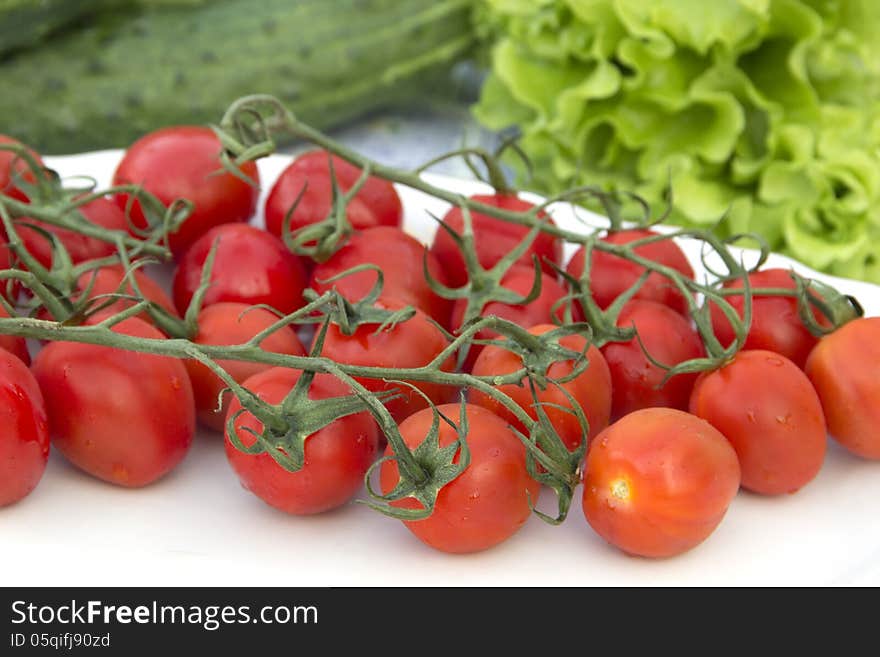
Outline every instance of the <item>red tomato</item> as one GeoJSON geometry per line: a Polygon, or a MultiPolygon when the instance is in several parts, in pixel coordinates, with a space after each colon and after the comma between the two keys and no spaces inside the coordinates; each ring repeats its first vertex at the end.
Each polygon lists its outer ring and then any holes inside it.
{"type": "MultiPolygon", "coordinates": [[[[554,317],[561,320],[562,308],[554,314],[553,306],[568,293],[566,289],[553,278],[545,273],[541,273],[542,283],[540,295],[533,302],[523,305],[513,305],[495,301],[488,303],[481,312],[482,316],[496,316],[526,327],[541,324],[552,324],[554,317]]],[[[535,275],[535,269],[517,265],[508,270],[501,280],[501,285],[523,296],[527,295],[531,290],[535,275]]],[[[466,311],[467,299],[460,299],[455,301],[452,312],[451,325],[457,328],[461,326],[466,311]]],[[[470,371],[482,348],[482,345],[471,345],[464,368],[470,371]]],[[[477,333],[476,339],[490,339],[498,335],[495,331],[484,330],[477,333]]]]}
{"type": "MultiPolygon", "coordinates": [[[[250,455],[237,450],[226,434],[226,454],[243,487],[273,507],[294,515],[316,514],[341,506],[351,499],[363,486],[364,477],[375,457],[378,448],[379,430],[372,416],[367,412],[341,417],[308,437],[304,447],[304,466],[297,472],[290,472],[281,467],[268,454],[250,455]]],[[[279,404],[299,380],[301,372],[284,368],[273,368],[254,375],[243,385],[267,403],[279,404]]],[[[318,374],[310,387],[309,399],[317,400],[352,394],[348,387],[330,375],[318,374]]],[[[260,433],[264,427],[252,414],[245,412],[235,420],[237,434],[244,445],[250,447],[257,440],[247,429],[260,433]]],[[[228,417],[233,417],[242,408],[237,398],[232,398],[228,417]]]]}
{"type": "MultiPolygon", "coordinates": [[[[590,273],[590,285],[594,300],[604,310],[617,298],[635,284],[644,271],[643,267],[617,256],[594,249],[590,273]]],[[[688,312],[687,300],[669,279],[653,271],[633,298],[658,302],[684,314],[688,312]]],[[[673,268],[688,278],[694,279],[694,272],[682,250],[673,240],[669,239],[637,247],[635,251],[639,256],[673,268]]],[[[621,245],[658,234],[653,231],[642,229],[629,229],[609,233],[603,240],[609,244],[621,245]]],[[[584,248],[580,247],[574,254],[567,267],[568,274],[579,279],[584,269],[584,248]]]]}
{"type": "MultiPolygon", "coordinates": [[[[15,185],[15,179],[19,176],[25,181],[32,184],[36,182],[36,178],[25,160],[12,151],[6,150],[0,150],[0,193],[23,202],[27,202],[28,198],[24,192],[15,185]]],[[[19,141],[6,135],[0,134],[0,145],[21,145],[19,141]]],[[[32,149],[27,150],[42,167],[42,160],[32,149]]]]}
{"type": "MultiPolygon", "coordinates": [[[[332,186],[328,155],[325,151],[316,150],[300,155],[283,171],[275,183],[267,199],[265,207],[265,218],[267,230],[276,236],[281,237],[286,215],[294,205],[298,197],[302,196],[291,217],[290,228],[292,232],[311,224],[324,220],[330,214],[332,199],[332,186]]],[[[392,183],[372,175],[347,206],[347,218],[355,229],[364,229],[382,225],[389,226],[400,226],[403,218],[403,208],[399,197],[392,183]]],[[[332,156],[335,175],[340,188],[344,192],[352,188],[362,173],[360,169],[336,156],[332,156]]]]}
{"type": "MultiPolygon", "coordinates": [[[[90,298],[117,293],[125,275],[125,269],[121,266],[109,266],[86,272],[80,276],[77,283],[80,290],[85,291],[91,284],[90,298]]],[[[150,278],[142,270],[135,270],[134,278],[145,299],[153,302],[173,316],[179,316],[171,300],[161,286],[150,278]]],[[[120,299],[103,309],[102,313],[117,313],[134,305],[135,301],[120,299]]],[[[138,296],[129,282],[121,293],[138,296]]],[[[145,321],[151,321],[146,312],[138,316],[145,321]]]]}
{"type": "MultiPolygon", "coordinates": [[[[752,301],[752,323],[743,349],[763,349],[779,353],[803,368],[807,357],[819,339],[810,333],[799,316],[797,300],[793,298],[754,295],[752,301]]],[[[786,269],[768,269],[749,274],[750,285],[754,288],[768,287],[796,289],[796,284],[786,269]]],[[[713,303],[710,307],[713,329],[722,345],[727,346],[735,340],[733,329],[718,305],[713,303]]],[[[726,298],[742,318],[745,300],[743,296],[734,296],[726,298]]],[[[734,279],[723,286],[729,289],[743,289],[742,279],[734,279]]]]}
{"type": "Polygon", "coordinates": [[[763,350],[740,351],[734,359],[719,369],[701,374],[696,383],[690,401],[690,412],[706,420],[726,437],[736,450],[741,467],[743,487],[757,493],[772,495],[795,492],[814,479],[823,464],[826,450],[827,434],[822,408],[818,396],[804,373],[790,360],[774,352],[763,350]]]}
{"type": "Polygon", "coordinates": [[[216,227],[197,240],[182,258],[175,273],[173,284],[174,301],[181,314],[185,312],[201,281],[202,270],[215,240],[220,240],[210,278],[211,284],[203,300],[203,306],[225,301],[246,303],[250,305],[265,304],[287,315],[304,305],[302,294],[307,282],[307,273],[301,259],[289,252],[280,240],[260,229],[244,224],[230,224],[216,227]]]}
{"type": "Polygon", "coordinates": [[[590,446],[585,463],[583,497],[583,511],[588,522],[607,542],[630,554],[648,557],[670,557],[691,549],[706,539],[721,521],[740,484],[740,470],[736,453],[724,436],[704,420],[679,410],[654,408],[635,411],[604,430],[590,446]]]}
{"type": "MultiPolygon", "coordinates": [[[[101,346],[66,342],[53,342],[46,346],[36,358],[33,370],[45,397],[54,446],[75,466],[104,481],[127,487],[142,487],[159,479],[179,464],[190,448],[195,430],[195,412],[192,388],[183,362],[172,358],[129,352],[101,346]]],[[[115,326],[114,331],[128,335],[157,339],[164,337],[159,331],[140,319],[131,318],[115,326]]]]}
{"type": "MultiPolygon", "coordinates": [[[[612,418],[618,418],[636,410],[651,407],[668,407],[682,410],[687,409],[690,396],[697,374],[678,374],[658,388],[666,375],[665,371],[651,363],[645,355],[637,339],[626,342],[609,343],[601,348],[610,369],[612,381],[612,418]]],[[[651,301],[635,300],[627,303],[619,315],[617,323],[618,327],[630,327],[634,324],[646,348],[654,359],[668,366],[674,366],[684,361],[704,356],[704,348],[700,337],[688,320],[668,307],[651,301]]]]}
{"type": "MultiPolygon", "coordinates": [[[[192,342],[205,345],[236,345],[245,343],[256,335],[274,324],[278,320],[277,316],[266,310],[238,303],[218,303],[202,310],[198,318],[198,332],[192,342]]],[[[206,426],[217,431],[223,431],[227,409],[232,396],[230,392],[224,393],[222,407],[218,410],[218,399],[226,384],[204,365],[195,360],[186,360],[185,364],[193,386],[196,407],[199,420],[206,426]]],[[[268,352],[292,355],[305,355],[305,351],[293,328],[287,326],[273,333],[261,342],[261,348],[268,352]]],[[[239,383],[271,367],[267,365],[243,361],[218,360],[216,362],[239,383]]]]}
{"type": "MultiPolygon", "coordinates": [[[[26,366],[31,362],[25,338],[11,335],[0,335],[0,350],[4,350],[19,358],[26,366]]],[[[9,314],[1,304],[0,307],[0,318],[8,318],[9,314]]]]}
{"type": "MultiPolygon", "coordinates": [[[[31,219],[23,219],[19,221],[38,226],[45,231],[52,233],[63,243],[74,264],[115,254],[117,250],[115,245],[96,239],[87,237],[78,232],[58,227],[31,219]]],[[[112,201],[106,198],[98,198],[79,208],[81,212],[88,221],[101,227],[122,232],[128,234],[128,221],[123,211],[112,201]]],[[[46,268],[50,268],[52,264],[52,245],[48,238],[24,224],[17,226],[17,230],[27,250],[46,268]]]]}
{"type": "MultiPolygon", "coordinates": [[[[12,268],[14,258],[13,254],[7,245],[5,233],[0,226],[0,271],[12,268]]],[[[6,298],[14,303],[18,299],[22,286],[18,281],[12,280],[0,280],[0,293],[6,298]]]]}
{"type": "Polygon", "coordinates": [[[822,338],[807,359],[805,371],[818,393],[832,438],[856,455],[869,459],[880,459],[880,363],[880,316],[853,320],[829,335],[822,338]]]}
{"type": "MultiPolygon", "coordinates": [[[[610,372],[602,354],[593,344],[586,351],[588,367],[575,378],[560,385],[580,404],[589,424],[589,436],[593,437],[606,427],[610,419],[612,393],[610,372]]],[[[517,355],[499,346],[489,345],[482,350],[473,367],[472,374],[476,376],[489,376],[509,374],[522,368],[522,361],[517,355]]],[[[543,408],[552,424],[571,452],[581,444],[583,437],[580,425],[574,415],[549,405],[543,408]]],[[[490,410],[523,431],[524,427],[506,407],[491,396],[475,389],[470,389],[470,400],[490,410]]],[[[511,385],[498,386],[499,390],[509,396],[534,419],[538,417],[531,391],[526,382],[525,386],[511,385]]],[[[571,403],[556,385],[551,384],[544,390],[538,390],[537,398],[539,402],[571,408],[571,403]]],[[[556,362],[548,369],[547,378],[560,379],[570,375],[573,370],[573,361],[556,362]]],[[[560,345],[581,352],[585,350],[587,340],[578,334],[560,338],[560,345]]],[[[545,324],[530,328],[529,332],[535,335],[541,335],[557,327],[545,324]]]]}
{"type": "MultiPolygon", "coordinates": [[[[378,326],[374,324],[362,324],[351,337],[344,335],[335,324],[328,328],[322,355],[337,362],[367,367],[398,368],[412,368],[427,365],[448,345],[447,339],[439,329],[430,323],[423,312],[416,310],[416,314],[408,320],[397,324],[393,329],[377,331],[378,326]]],[[[385,405],[397,422],[428,405],[421,395],[409,388],[377,379],[357,378],[369,390],[376,392],[398,388],[404,396],[385,405]]],[[[455,397],[456,390],[448,386],[421,382],[411,382],[436,403],[443,403],[455,397]]],[[[375,306],[390,310],[398,310],[408,305],[391,298],[378,301],[375,306]]],[[[454,370],[454,357],[449,357],[442,366],[443,371],[454,370]]]]}
{"type": "MultiPolygon", "coordinates": [[[[487,269],[493,266],[519,244],[530,231],[529,227],[508,222],[478,213],[472,213],[472,224],[478,260],[483,268],[487,269]]],[[[431,250],[449,275],[453,287],[461,287],[467,282],[468,276],[460,250],[446,229],[438,227],[431,250]]],[[[531,267],[532,255],[537,255],[545,272],[552,275],[555,271],[544,261],[561,262],[562,244],[559,239],[546,233],[539,233],[518,262],[531,267]]],[[[536,206],[512,194],[473,195],[470,200],[513,212],[525,212],[536,206]]],[[[464,218],[460,208],[454,207],[442,219],[450,229],[460,234],[464,228],[464,218]]],[[[542,213],[548,224],[556,225],[552,218],[542,213]]]]}
{"type": "Polygon", "coordinates": [[[49,451],[49,436],[48,421],[43,397],[37,382],[25,364],[17,357],[0,348],[0,498],[0,507],[12,504],[26,497],[38,484],[46,467],[49,451]]]}
{"type": "MultiPolygon", "coordinates": [[[[114,173],[113,185],[130,184],[140,185],[167,206],[177,199],[186,199],[194,203],[194,210],[177,232],[169,235],[169,245],[176,255],[183,253],[189,246],[210,229],[221,224],[248,221],[256,209],[259,190],[230,173],[222,171],[220,157],[222,150],[221,142],[209,128],[197,126],[175,126],[154,131],[137,140],[126,152],[114,173]]],[[[144,229],[147,223],[139,202],[130,209],[134,224],[144,229]]],[[[252,180],[259,184],[259,174],[255,162],[247,162],[240,169],[252,180]]],[[[120,208],[125,209],[129,201],[129,194],[120,194],[115,197],[120,208]]]]}
{"type": "Polygon", "coordinates": [[[369,264],[380,266],[383,272],[383,296],[397,299],[422,310],[444,326],[448,326],[452,302],[437,295],[432,291],[423,273],[423,260],[426,256],[431,275],[440,282],[448,285],[448,277],[434,256],[417,240],[396,227],[378,226],[355,233],[343,247],[324,263],[316,265],[312,273],[310,287],[321,293],[334,287],[348,299],[354,301],[362,299],[373,287],[377,279],[377,272],[368,271],[348,276],[332,282],[323,282],[358,265],[369,264]]]}
{"type": "MultiPolygon", "coordinates": [[[[440,490],[432,516],[422,520],[404,522],[408,529],[427,545],[447,553],[467,553],[485,550],[502,542],[518,531],[532,513],[528,504],[537,502],[541,486],[527,474],[525,447],[502,419],[482,407],[468,404],[466,408],[468,431],[466,438],[471,458],[469,466],[456,478],[440,490]]],[[[432,409],[424,409],[408,417],[399,427],[402,438],[410,449],[416,448],[428,434],[433,418],[432,409]]],[[[399,482],[399,470],[396,461],[386,461],[381,465],[380,482],[384,494],[390,492],[399,482]]],[[[441,420],[439,427],[439,443],[442,448],[457,440],[457,432],[441,420]]],[[[460,404],[446,404],[437,408],[456,423],[460,417],[460,404]]],[[[393,503],[400,508],[419,509],[421,504],[411,497],[393,503]]],[[[394,454],[390,443],[386,450],[386,457],[394,454]]]]}

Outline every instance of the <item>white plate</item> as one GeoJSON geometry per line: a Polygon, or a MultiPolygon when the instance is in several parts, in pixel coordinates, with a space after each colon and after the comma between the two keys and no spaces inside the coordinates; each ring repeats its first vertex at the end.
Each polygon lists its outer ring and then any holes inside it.
{"type": "MultiPolygon", "coordinates": [[[[45,585],[306,585],[310,586],[373,585],[779,585],[880,584],[880,515],[874,507],[880,496],[880,464],[856,459],[832,443],[825,465],[816,480],[795,495],[769,499],[741,492],[720,526],[705,543],[679,558],[657,561],[627,557],[606,544],[586,524],[577,501],[566,523],[552,528],[534,516],[514,538],[482,554],[449,557],[424,546],[401,525],[356,503],[318,517],[296,518],[271,509],[241,487],[226,461],[220,437],[206,432],[199,435],[190,454],[175,471],[152,487],[129,491],[89,478],[53,453],[41,484],[26,500],[0,512],[0,585],[45,585]]],[[[120,154],[117,150],[45,159],[63,175],[89,174],[106,186],[120,154]]],[[[442,214],[443,204],[411,190],[400,189],[406,210],[406,228],[421,238],[428,240],[435,226],[424,210],[442,214]]],[[[817,274],[783,257],[774,255],[769,264],[790,267],[825,280],[860,298],[870,316],[880,314],[880,287],[817,274]]],[[[275,156],[259,162],[264,188],[268,187],[290,158],[275,156]]],[[[468,194],[482,189],[478,183],[434,176],[431,181],[468,194]]],[[[558,207],[553,216],[564,228],[578,225],[570,208],[558,207]]],[[[697,255],[692,245],[684,244],[690,255],[697,255]]]]}

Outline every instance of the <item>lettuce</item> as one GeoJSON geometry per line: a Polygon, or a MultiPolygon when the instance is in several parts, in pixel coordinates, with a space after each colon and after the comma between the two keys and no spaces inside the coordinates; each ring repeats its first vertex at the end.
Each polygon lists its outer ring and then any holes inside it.
{"type": "Polygon", "coordinates": [[[774,247],[812,266],[835,274],[880,282],[880,2],[874,0],[500,0],[480,0],[476,16],[479,31],[491,45],[491,70],[474,111],[479,121],[496,131],[518,125],[524,147],[535,167],[529,186],[547,194],[575,184],[601,184],[610,188],[634,190],[654,203],[662,203],[665,187],[671,182],[675,206],[670,221],[684,225],[714,227],[726,235],[750,230],[763,234],[774,247]]]}

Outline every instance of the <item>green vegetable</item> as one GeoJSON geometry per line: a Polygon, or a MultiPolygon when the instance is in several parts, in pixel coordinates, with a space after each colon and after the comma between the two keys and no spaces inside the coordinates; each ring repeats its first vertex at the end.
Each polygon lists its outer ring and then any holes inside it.
{"type": "Polygon", "coordinates": [[[475,41],[469,25],[472,0],[247,0],[140,0],[143,10],[105,11],[93,24],[58,35],[40,47],[24,51],[0,64],[4,93],[0,94],[0,129],[43,152],[63,152],[107,147],[123,147],[145,132],[164,125],[217,122],[233,99],[248,93],[271,93],[284,99],[305,120],[324,127],[388,106],[418,100],[433,101],[449,84],[451,61],[463,57],[475,41]]]}
{"type": "Polygon", "coordinates": [[[720,221],[720,231],[730,234],[752,229],[785,251],[819,270],[880,282],[880,1],[866,0],[483,0],[476,18],[480,34],[492,41],[491,72],[475,111],[478,118],[493,130],[517,124],[523,133],[522,145],[535,163],[534,186],[548,193],[576,183],[598,183],[639,192],[654,203],[661,203],[664,186],[671,180],[676,205],[672,220],[683,224],[708,226],[720,221]]]}
{"type": "Polygon", "coordinates": [[[50,33],[79,19],[107,6],[112,0],[0,0],[0,55],[12,50],[37,44],[50,33]]]}

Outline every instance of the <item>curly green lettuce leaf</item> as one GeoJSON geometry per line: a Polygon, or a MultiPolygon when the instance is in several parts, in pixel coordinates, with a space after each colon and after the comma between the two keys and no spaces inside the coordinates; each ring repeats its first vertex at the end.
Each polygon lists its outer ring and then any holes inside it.
{"type": "Polygon", "coordinates": [[[775,247],[820,270],[880,282],[880,38],[880,2],[865,0],[482,0],[476,13],[479,31],[492,43],[490,73],[474,111],[478,119],[492,130],[518,126],[523,148],[532,160],[534,177],[526,184],[548,194],[579,183],[634,191],[661,205],[670,183],[675,204],[670,220],[684,225],[715,226],[723,235],[755,230],[775,247]]]}

